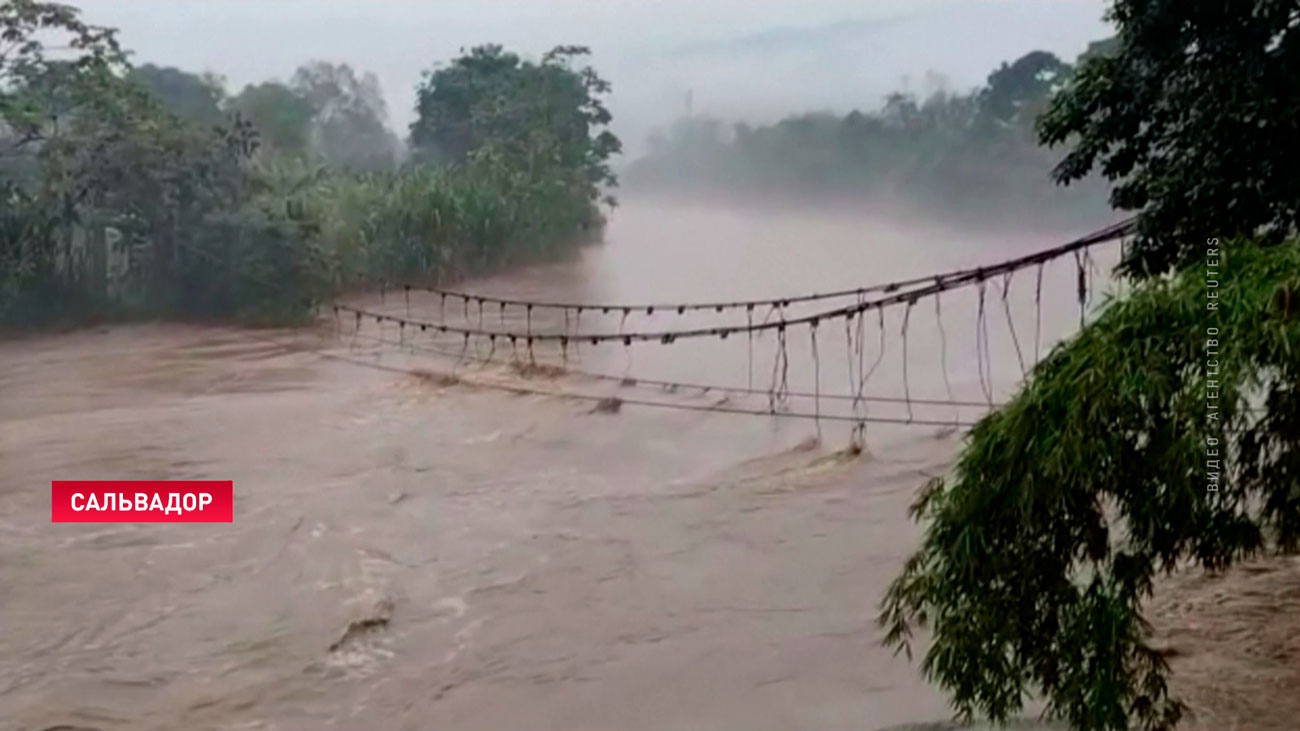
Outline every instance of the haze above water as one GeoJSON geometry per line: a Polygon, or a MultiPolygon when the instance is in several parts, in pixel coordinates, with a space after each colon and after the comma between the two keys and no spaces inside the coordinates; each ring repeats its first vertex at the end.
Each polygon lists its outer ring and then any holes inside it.
{"type": "Polygon", "coordinates": [[[309,58],[343,62],[378,75],[388,101],[392,125],[402,136],[413,117],[414,88],[423,70],[454,57],[462,47],[495,42],[526,54],[539,54],[560,43],[591,46],[598,71],[614,83],[615,129],[633,156],[641,150],[647,133],[684,112],[686,93],[693,90],[693,111],[737,121],[763,122],[802,111],[876,109],[885,94],[903,88],[922,93],[927,70],[946,76],[953,90],[966,90],[980,84],[997,65],[1039,48],[1072,60],[1092,41],[1108,35],[1103,0],[879,0],[869,3],[840,0],[812,0],[796,3],[674,0],[586,2],[582,0],[538,0],[527,2],[416,2],[408,0],[270,2],[255,0],[179,3],[168,0],[88,0],[82,4],[88,20],[121,28],[125,46],[135,50],[137,61],[223,74],[234,92],[247,83],[286,77],[309,58]]]}

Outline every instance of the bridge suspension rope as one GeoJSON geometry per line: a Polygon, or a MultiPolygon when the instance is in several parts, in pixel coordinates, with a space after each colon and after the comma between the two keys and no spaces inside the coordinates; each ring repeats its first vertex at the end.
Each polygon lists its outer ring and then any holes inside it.
{"type": "MultiPolygon", "coordinates": [[[[1000,265],[954,271],[820,293],[742,300],[727,300],[700,302],[612,303],[568,302],[499,297],[412,283],[384,283],[385,287],[400,287],[408,294],[414,290],[438,295],[444,305],[447,299],[463,302],[467,320],[469,303],[478,304],[481,321],[482,309],[485,305],[496,305],[500,308],[519,307],[526,309],[558,309],[577,313],[598,312],[602,314],[644,312],[650,315],[660,312],[681,314],[703,311],[752,310],[768,307],[786,308],[796,304],[881,293],[887,294],[931,282],[952,279],[961,279],[966,275],[985,271],[986,275],[1001,273],[1000,265]]],[[[1058,247],[1003,263],[1010,264],[1026,261],[1031,265],[1129,235],[1136,229],[1136,218],[1130,218],[1058,247]],[[1048,255],[1045,259],[1029,261],[1034,256],[1048,255]]]]}
{"type": "MultiPolygon", "coordinates": [[[[960,287],[976,285],[981,291],[980,317],[983,321],[983,291],[985,281],[1000,275],[1009,275],[1019,270],[1072,254],[1080,261],[1079,252],[1089,247],[1121,238],[1130,232],[1131,226],[1119,224],[1062,245],[990,265],[930,276],[918,280],[929,284],[901,290],[895,289],[890,295],[808,315],[747,324],[673,330],[618,332],[532,332],[531,317],[526,330],[494,330],[400,316],[336,302],[332,306],[336,312],[350,312],[359,320],[369,317],[379,323],[390,321],[403,326],[493,340],[499,338],[514,343],[557,342],[566,349],[569,344],[622,342],[625,346],[637,342],[660,342],[668,345],[679,339],[706,337],[726,338],[734,334],[758,333],[771,330],[784,333],[788,328],[806,326],[814,328],[823,321],[841,318],[851,318],[865,312],[905,303],[910,307],[918,300],[960,287]]],[[[616,306],[609,309],[622,312],[624,319],[634,310],[631,306],[616,306]]],[[[790,300],[782,299],[771,306],[780,313],[790,300]]],[[[1082,308],[1086,291],[1081,289],[1079,299],[1082,308]]],[[[529,314],[538,303],[528,303],[529,314]]],[[[1080,274],[1081,288],[1087,284],[1080,274]]]]}
{"type": "MultiPolygon", "coordinates": [[[[908,419],[889,417],[866,417],[793,411],[771,412],[759,409],[747,409],[721,404],[696,404],[640,399],[618,398],[619,404],[680,411],[755,416],[776,416],[782,418],[856,423],[865,422],[896,425],[929,426],[940,428],[967,428],[974,426],[974,422],[930,419],[908,419]]],[[[609,401],[610,397],[597,394],[535,388],[527,386],[481,381],[464,381],[470,386],[520,395],[531,395],[596,403],[609,401]]],[[[308,348],[307,351],[321,358],[422,379],[435,375],[423,369],[407,368],[360,360],[319,348],[308,348]]],[[[246,331],[245,336],[282,346],[284,342],[274,337],[246,331]]],[[[451,378],[449,386],[460,380],[451,378]]]]}
{"type": "MultiPolygon", "coordinates": [[[[463,341],[457,364],[467,356],[471,338],[487,338],[492,345],[486,363],[496,354],[498,337],[510,342],[512,354],[518,357],[517,342],[528,345],[529,363],[533,363],[533,342],[559,342],[567,366],[569,344],[616,342],[658,342],[668,344],[680,339],[748,333],[750,354],[748,387],[629,377],[579,371],[567,372],[603,381],[616,381],[622,386],[639,385],[722,393],[769,396],[768,409],[746,409],[728,405],[727,398],[713,404],[694,404],[648,399],[618,398],[623,404],[690,411],[773,416],[816,420],[837,421],[855,424],[854,443],[860,446],[866,423],[968,428],[974,424],[959,420],[958,407],[996,408],[991,387],[984,295],[987,282],[1001,276],[1003,301],[1018,358],[1024,371],[1024,358],[1006,300],[1011,277],[1019,269],[1038,267],[1034,301],[1039,310],[1035,323],[1035,357],[1039,348],[1043,265],[1073,253],[1078,270],[1077,285],[1081,319],[1086,302],[1091,302],[1092,246],[1126,237],[1134,231],[1133,218],[1067,243],[995,264],[829,293],[759,300],[658,305],[600,305],[494,298],[442,290],[430,290],[441,296],[461,298],[468,325],[470,302],[477,304],[479,327],[467,327],[388,314],[336,302],[330,304],[336,314],[350,312],[359,326],[353,334],[358,338],[362,319],[397,323],[403,334],[398,344],[378,338],[378,342],[406,346],[406,327],[460,335],[463,341]],[[974,285],[979,291],[976,344],[984,402],[964,401],[953,398],[946,368],[947,355],[939,302],[944,292],[974,285]],[[908,325],[914,305],[923,297],[935,297],[948,399],[913,399],[908,374],[908,325]],[[885,357],[886,335],[884,309],[903,303],[908,307],[903,316],[903,397],[867,396],[865,386],[885,357]],[[622,325],[632,312],[724,310],[745,308],[746,324],[672,330],[624,332],[622,325]],[[820,356],[816,337],[819,323],[843,317],[852,393],[822,393],[820,356]],[[814,392],[792,391],[788,386],[789,359],[786,348],[788,328],[808,326],[816,371],[814,392]],[[772,384],[767,390],[752,387],[753,337],[768,331],[776,332],[778,351],[774,359],[772,384]],[[501,307],[522,306],[527,311],[526,331],[484,329],[483,306],[489,302],[501,307]],[[619,332],[581,333],[581,315],[586,310],[622,313],[619,332]],[[855,303],[794,318],[786,318],[786,308],[793,304],[849,296],[857,298],[855,303]],[[565,333],[533,332],[533,308],[564,309],[565,333]],[[876,310],[880,329],[880,350],[869,370],[865,363],[865,313],[876,310]],[[898,403],[907,405],[907,418],[869,415],[859,408],[869,403],[898,403]],[[953,406],[953,419],[917,419],[912,412],[912,405],[953,406]],[[820,400],[852,402],[852,414],[823,413],[820,400]],[[785,403],[789,398],[809,398],[815,400],[812,412],[789,410],[785,403]],[[756,323],[753,312],[759,306],[770,308],[766,317],[756,323]],[[570,311],[576,315],[575,332],[568,332],[570,311]],[[868,300],[868,293],[880,293],[886,296],[868,300]]],[[[473,386],[510,392],[600,402],[612,397],[508,384],[474,381],[473,386]]],[[[318,350],[320,356],[369,366],[377,365],[318,350]]],[[[429,374],[418,369],[383,368],[418,376],[429,374]]],[[[211,256],[196,246],[196,254],[211,256]]],[[[405,288],[409,313],[409,287],[405,288]]]]}
{"type": "MultiPolygon", "coordinates": [[[[673,392],[689,391],[707,394],[713,392],[746,396],[766,396],[771,392],[767,389],[694,381],[682,381],[617,375],[564,367],[556,374],[616,383],[626,388],[651,387],[673,392]]],[[[849,394],[831,392],[826,393],[792,390],[785,393],[788,398],[811,399],[820,398],[832,401],[861,401],[892,404],[912,404],[924,406],[949,406],[987,409],[987,401],[961,400],[950,397],[945,399],[917,397],[908,399],[904,397],[855,393],[849,394]]],[[[477,363],[481,365],[510,365],[510,361],[463,353],[446,348],[377,336],[354,333],[348,337],[378,345],[388,345],[477,363]]],[[[1003,405],[995,402],[994,407],[1003,405]]]]}

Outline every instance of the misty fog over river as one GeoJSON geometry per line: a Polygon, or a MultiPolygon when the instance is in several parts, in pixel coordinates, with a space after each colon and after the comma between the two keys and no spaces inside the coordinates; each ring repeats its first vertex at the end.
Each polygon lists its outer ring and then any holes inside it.
{"type": "MultiPolygon", "coordinates": [[[[11,728],[36,730],[62,724],[109,729],[872,729],[946,719],[947,704],[908,661],[878,646],[877,602],[917,539],[905,512],[918,487],[951,464],[961,435],[948,427],[869,424],[864,454],[847,454],[850,423],[636,406],[633,401],[762,411],[773,376],[774,336],[570,348],[570,369],[640,379],[636,384],[513,369],[508,346],[462,343],[325,313],[317,328],[270,331],[158,324],[120,326],[0,343],[0,586],[23,588],[0,596],[0,715],[11,728]],[[181,479],[233,479],[236,498],[233,524],[50,524],[50,479],[181,479]],[[505,392],[503,386],[625,399],[622,409],[596,410],[592,401],[505,392]],[[653,387],[644,378],[755,388],[753,396],[653,387]],[[349,632],[379,614],[386,625],[349,632]]],[[[850,212],[718,208],[642,198],[614,211],[605,238],[573,261],[457,285],[473,292],[543,300],[640,303],[785,296],[863,285],[1002,260],[1067,241],[1087,230],[962,231],[940,223],[850,212]]],[[[886,312],[886,355],[864,390],[869,394],[983,400],[975,343],[979,306],[974,289],[941,297],[941,331],[932,300],[886,312]],[[903,380],[904,316],[908,370],[903,380]]],[[[999,287],[985,294],[994,398],[1004,398],[1033,356],[1079,325],[1074,260],[1060,260],[1044,269],[1039,322],[1033,270],[1013,277],[1006,301],[1018,334],[1013,344],[999,287]]],[[[836,320],[818,328],[816,359],[808,329],[788,334],[789,389],[832,396],[850,393],[854,342],[877,354],[879,323],[867,318],[865,340],[836,320]]],[[[740,314],[588,313],[574,331],[659,330],[691,320],[745,324],[740,314]]],[[[413,319],[479,322],[479,311],[442,305],[434,294],[390,292],[353,303],[413,319]]],[[[844,400],[792,398],[785,408],[803,414],[847,414],[844,400]]],[[[916,420],[973,420],[982,409],[912,406],[916,420]]],[[[518,328],[522,314],[486,309],[487,327],[518,328]]],[[[1096,289],[1117,252],[1113,244],[1096,249],[1096,289]]],[[[905,418],[908,405],[872,402],[868,414],[905,418]]],[[[528,328],[565,327],[558,312],[538,313],[528,328]]],[[[560,353],[537,349],[539,363],[560,364],[560,353]]]]}

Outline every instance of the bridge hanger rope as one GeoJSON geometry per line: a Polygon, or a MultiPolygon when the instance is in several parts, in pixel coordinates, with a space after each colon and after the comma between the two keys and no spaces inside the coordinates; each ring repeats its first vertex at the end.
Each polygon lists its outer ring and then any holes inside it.
{"type": "MultiPolygon", "coordinates": [[[[592,303],[551,301],[496,297],[412,283],[397,283],[408,295],[413,290],[428,292],[440,297],[444,306],[448,298],[463,302],[468,320],[468,306],[471,301],[479,306],[480,322],[484,304],[498,305],[503,311],[506,307],[522,307],[530,311],[534,309],[560,309],[580,314],[585,311],[597,311],[602,313],[621,312],[625,315],[641,311],[651,315],[657,311],[681,313],[712,310],[718,312],[739,309],[753,310],[760,307],[787,307],[796,304],[877,293],[888,293],[942,279],[958,277],[975,269],[916,277],[854,288],[792,296],[742,300],[729,300],[709,302],[671,302],[636,304],[624,303],[592,303]]],[[[1053,258],[1076,250],[1131,234],[1136,228],[1135,216],[1058,248],[1059,252],[1053,258]],[[1104,237],[1096,240],[1090,240],[1094,237],[1104,237]]],[[[392,283],[381,283],[386,288],[392,283]]]]}
{"type": "MultiPolygon", "coordinates": [[[[974,280],[966,276],[952,277],[953,281],[943,282],[943,274],[935,277],[935,285],[898,296],[870,302],[859,301],[857,307],[843,308],[832,312],[800,319],[815,328],[818,321],[842,315],[846,317],[846,327],[850,325],[851,316],[875,308],[883,319],[883,307],[889,303],[907,301],[910,308],[918,297],[936,295],[957,283],[982,282],[994,273],[1011,272],[1019,268],[1045,262],[1069,252],[1124,236],[1129,230],[1127,222],[1061,246],[997,265],[970,270],[974,280]]],[[[946,428],[964,428],[974,426],[974,422],[962,422],[955,420],[938,420],[907,418],[875,417],[864,414],[840,415],[820,413],[820,409],[813,413],[783,411],[742,409],[726,406],[723,401],[710,405],[686,404],[640,399],[618,399],[622,404],[687,411],[810,419],[852,423],[860,435],[866,423],[880,423],[916,426],[932,426],[946,428]]],[[[472,386],[526,395],[537,395],[556,398],[591,401],[599,403],[608,400],[607,396],[540,389],[482,382],[469,382],[472,386]]],[[[320,357],[387,371],[421,377],[429,377],[426,371],[399,368],[360,361],[316,348],[307,349],[320,357]]],[[[217,257],[196,246],[186,245],[187,249],[213,261],[220,261],[217,257]]],[[[359,324],[365,312],[358,309],[334,304],[335,314],[344,309],[354,312],[359,324]]],[[[783,341],[787,322],[771,323],[778,328],[778,335],[783,341]]],[[[406,324],[402,319],[370,312],[378,317],[378,321],[391,320],[406,324]]],[[[276,339],[245,332],[246,336],[280,344],[276,339]]],[[[279,288],[275,284],[259,278],[259,283],[270,288],[279,288]]],[[[860,392],[853,396],[855,403],[863,401],[865,397],[860,392]]],[[[466,349],[471,332],[460,328],[465,337],[466,349]]],[[[783,373],[782,396],[792,395],[785,386],[783,373]]],[[[859,382],[859,389],[871,375],[869,371],[859,382]]],[[[760,329],[770,329],[766,322],[762,328],[751,328],[751,332],[760,329]]],[[[858,323],[860,331],[865,317],[859,317],[858,323]]],[[[908,396],[907,403],[918,402],[908,396]]],[[[818,393],[813,396],[819,399],[823,396],[818,393]]],[[[512,351],[515,342],[511,337],[512,351]]],[[[863,367],[860,358],[859,371],[863,367]]],[[[445,332],[448,328],[438,327],[445,332]]],[[[532,353],[530,341],[530,359],[532,353]]]]}
{"type": "MultiPolygon", "coordinates": [[[[370,318],[379,323],[389,321],[426,330],[492,339],[503,338],[514,344],[523,340],[530,348],[534,342],[558,342],[564,348],[571,342],[596,344],[621,341],[625,344],[658,341],[666,345],[683,338],[716,337],[724,339],[733,334],[762,332],[772,330],[782,334],[790,327],[808,326],[815,327],[822,321],[843,317],[850,318],[870,310],[906,303],[910,306],[923,297],[935,296],[948,290],[973,284],[979,287],[981,295],[980,318],[982,322],[984,283],[990,279],[1072,254],[1078,259],[1080,251],[1092,246],[1121,238],[1131,232],[1131,223],[1124,222],[1062,245],[990,265],[930,276],[920,280],[931,284],[895,292],[890,295],[800,317],[740,325],[661,331],[622,331],[622,323],[619,332],[579,333],[535,333],[531,331],[531,318],[525,331],[491,330],[402,317],[335,302],[333,310],[353,313],[357,319],[370,318]]],[[[783,313],[785,299],[772,306],[783,313]]],[[[632,308],[619,307],[625,320],[632,308]]]]}
{"type": "Polygon", "coordinates": [[[485,305],[497,305],[501,308],[510,307],[522,307],[526,309],[559,309],[578,313],[589,312],[600,312],[604,314],[642,312],[651,315],[657,312],[684,314],[688,312],[709,311],[723,312],[728,310],[745,309],[750,311],[762,307],[788,306],[796,304],[882,292],[887,293],[933,280],[934,276],[922,276],[909,279],[856,288],[778,298],[708,302],[649,303],[643,304],[617,303],[585,303],[529,300],[494,297],[438,288],[426,285],[403,283],[399,285],[406,291],[424,291],[438,296],[444,300],[450,298],[465,302],[475,302],[481,307],[485,305]]]}
{"type": "MultiPolygon", "coordinates": [[[[719,413],[733,415],[774,416],[785,418],[859,423],[864,420],[857,416],[816,414],[804,412],[777,412],[773,414],[766,410],[731,407],[724,404],[690,404],[644,399],[629,399],[620,398],[619,402],[623,405],[693,412],[719,413]]],[[[544,389],[496,383],[455,379],[466,386],[521,395],[532,395],[597,403],[608,401],[610,397],[593,394],[544,389]]],[[[360,360],[319,348],[302,348],[301,352],[308,352],[321,358],[391,373],[426,379],[433,375],[427,370],[394,366],[360,360]]],[[[909,420],[901,418],[871,417],[865,421],[906,426],[931,426],[941,428],[968,428],[974,426],[975,422],[959,422],[922,419],[909,420]]],[[[248,331],[238,331],[241,336],[282,346],[286,343],[276,338],[248,331]]]]}
{"type": "Polygon", "coordinates": [[[586,342],[593,344],[622,341],[625,346],[636,342],[659,342],[668,345],[679,339],[714,337],[725,339],[732,334],[765,332],[775,330],[780,335],[790,328],[804,326],[815,327],[823,321],[841,318],[850,318],[870,310],[877,310],[904,303],[914,305],[917,300],[968,285],[978,285],[982,293],[984,283],[989,277],[1016,270],[1007,265],[995,265],[991,267],[969,271],[947,279],[935,278],[935,284],[903,291],[884,297],[796,318],[769,320],[760,323],[675,330],[580,333],[532,332],[530,328],[525,330],[490,330],[400,316],[340,303],[332,304],[334,311],[352,313],[358,321],[372,318],[376,323],[395,322],[402,326],[472,337],[507,340],[514,344],[520,340],[530,346],[535,343],[556,342],[564,346],[586,342]]]}
{"type": "MultiPolygon", "coordinates": [[[[702,382],[678,381],[627,376],[568,368],[563,368],[563,375],[617,383],[627,388],[646,387],[659,388],[670,392],[683,391],[696,391],[703,395],[713,392],[746,396],[768,396],[771,392],[767,389],[702,382]]],[[[377,336],[352,333],[345,336],[353,339],[380,345],[390,345],[445,357],[458,358],[485,366],[495,364],[506,365],[521,362],[517,359],[510,361],[474,354],[465,354],[460,351],[417,343],[410,340],[397,340],[377,336]]],[[[860,401],[895,404],[908,404],[907,398],[857,393],[850,394],[836,393],[818,393],[803,391],[789,391],[784,394],[790,398],[809,399],[820,398],[832,401],[860,401]]],[[[947,406],[971,408],[989,408],[986,401],[952,399],[915,398],[910,398],[910,403],[925,406],[947,406]]],[[[995,403],[994,407],[1001,407],[1003,403],[995,403]]]]}

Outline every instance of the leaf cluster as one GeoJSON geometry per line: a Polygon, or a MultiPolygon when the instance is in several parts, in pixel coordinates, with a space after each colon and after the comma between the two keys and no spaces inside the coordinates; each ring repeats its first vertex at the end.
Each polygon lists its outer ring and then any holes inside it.
{"type": "Polygon", "coordinates": [[[534,169],[542,165],[558,171],[568,171],[593,201],[617,181],[608,161],[622,150],[620,140],[607,129],[612,117],[601,99],[611,88],[590,66],[574,69],[572,60],[589,54],[587,47],[559,45],[537,61],[526,60],[496,44],[474,47],[447,66],[427,71],[417,90],[417,118],[410,128],[410,144],[417,157],[453,163],[464,162],[483,149],[516,162],[521,168],[534,169]]]}
{"type": "Polygon", "coordinates": [[[1183,706],[1169,694],[1165,658],[1151,644],[1142,606],[1158,576],[1190,561],[1214,571],[1264,549],[1295,550],[1300,544],[1300,396],[1299,246],[1269,247],[1241,239],[1210,261],[1217,298],[1208,300],[1206,268],[1144,282],[1108,304],[1097,320],[1038,364],[1020,395],[974,427],[952,476],[932,481],[913,508],[913,517],[928,524],[922,545],[887,592],[881,617],[888,645],[909,651],[914,630],[926,628],[934,635],[922,666],[928,677],[950,691],[959,716],[1007,720],[1038,692],[1049,702],[1048,713],[1083,731],[1173,728],[1183,706]]]}
{"type": "Polygon", "coordinates": [[[1098,172],[1114,184],[1110,199],[1116,209],[1139,212],[1139,234],[1122,267],[1132,277],[1156,276],[1198,259],[1197,242],[1206,235],[1258,235],[1274,243],[1295,232],[1300,219],[1300,181],[1293,173],[1300,161],[1300,8],[1291,1],[1116,0],[1108,15],[1119,31],[1112,44],[1089,55],[1066,90],[1057,96],[1039,124],[1042,142],[1071,148],[1053,172],[1058,182],[1069,183],[1098,172]]]}

